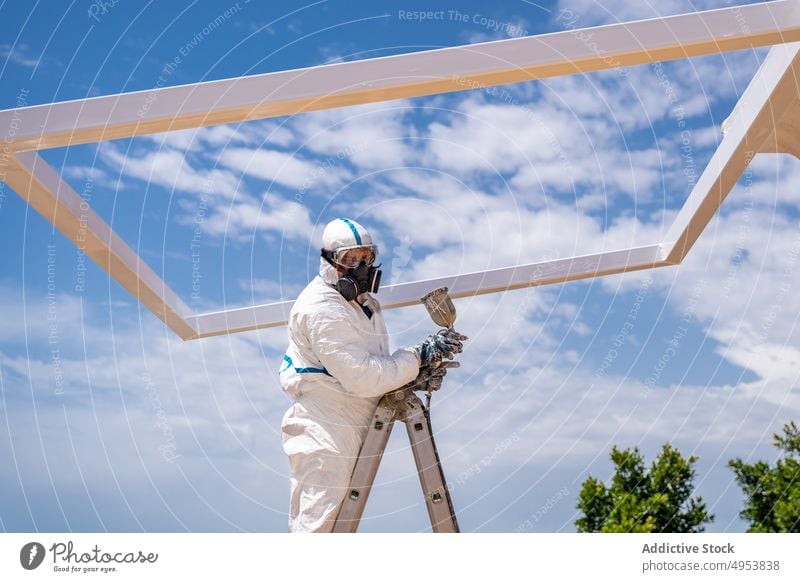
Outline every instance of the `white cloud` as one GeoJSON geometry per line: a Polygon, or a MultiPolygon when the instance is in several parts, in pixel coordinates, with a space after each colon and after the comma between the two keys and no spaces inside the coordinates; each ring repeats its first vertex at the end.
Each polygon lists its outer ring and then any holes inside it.
{"type": "MultiPolygon", "coordinates": [[[[754,372],[766,380],[756,388],[764,398],[777,402],[790,395],[787,390],[796,374],[800,344],[795,318],[787,315],[800,311],[800,303],[794,290],[799,282],[796,275],[800,261],[800,231],[794,217],[799,203],[788,195],[800,164],[789,156],[761,156],[756,158],[751,167],[752,185],[741,184],[732,191],[721,210],[711,221],[681,265],[653,270],[654,287],[665,293],[678,313],[693,303],[692,316],[699,321],[708,337],[721,342],[720,355],[737,365],[754,372]],[[774,206],[778,198],[785,206],[774,206]],[[777,386],[777,396],[772,394],[773,386],[777,386]],[[771,171],[764,171],[766,166],[772,166],[771,171]]],[[[636,288],[648,273],[633,273],[601,280],[608,291],[621,287],[628,290],[636,288]]]]}
{"type": "Polygon", "coordinates": [[[308,185],[317,182],[329,188],[336,188],[349,177],[347,172],[341,167],[325,168],[309,160],[303,159],[299,155],[275,150],[238,148],[227,148],[219,155],[219,162],[229,167],[260,179],[281,184],[295,189],[308,188],[308,185]]]}
{"type": "Polygon", "coordinates": [[[185,151],[199,152],[208,149],[212,151],[218,148],[247,145],[255,145],[288,146],[295,140],[292,132],[285,127],[272,120],[264,120],[230,125],[219,125],[147,135],[145,139],[157,145],[159,149],[164,148],[170,148],[185,151]]]}
{"type": "Polygon", "coordinates": [[[406,118],[411,112],[412,103],[407,100],[394,100],[388,103],[378,103],[314,112],[298,117],[293,125],[302,137],[302,147],[321,155],[352,164],[360,168],[378,168],[397,167],[409,162],[413,155],[405,140],[416,133],[414,126],[408,123],[406,118]]]}
{"type": "MultiPolygon", "coordinates": [[[[202,142],[199,135],[205,132],[205,128],[197,128],[195,129],[190,129],[174,131],[163,133],[151,134],[143,137],[148,141],[153,142],[159,150],[166,148],[176,149],[181,151],[198,150],[202,148],[202,142]]],[[[218,126],[223,128],[228,126],[218,126]]]]}
{"type": "Polygon", "coordinates": [[[52,374],[46,362],[21,362],[0,354],[4,396],[11,416],[7,427],[13,437],[0,443],[0,455],[6,467],[18,467],[20,489],[28,498],[36,497],[41,483],[51,483],[62,500],[63,516],[40,513],[38,505],[33,512],[38,523],[59,524],[54,529],[80,529],[96,518],[85,514],[84,501],[94,504],[98,518],[114,529],[127,529],[258,530],[285,531],[288,492],[287,467],[280,447],[279,420],[288,403],[275,382],[280,355],[242,337],[211,341],[184,343],[164,333],[161,323],[148,319],[140,331],[136,323],[101,333],[106,345],[79,358],[64,360],[65,392],[59,396],[47,390],[52,374]],[[35,401],[27,394],[26,385],[35,387],[35,401]],[[21,371],[21,378],[11,373],[11,366],[21,371]]]}
{"type": "MultiPolygon", "coordinates": [[[[184,152],[168,148],[147,153],[139,157],[125,155],[111,144],[101,147],[101,157],[118,168],[121,173],[171,189],[189,193],[202,200],[205,215],[200,228],[209,235],[237,242],[249,241],[257,232],[273,241],[278,237],[293,240],[308,240],[313,230],[310,209],[294,199],[286,199],[276,192],[265,192],[260,200],[248,194],[234,174],[225,169],[197,169],[190,165],[184,152]],[[214,197],[217,192],[231,198],[228,204],[224,204],[214,197]]],[[[281,162],[290,169],[280,175],[287,181],[301,180],[314,166],[286,154],[239,148],[224,151],[225,160],[233,166],[244,164],[243,169],[248,170],[255,168],[251,163],[261,164],[254,173],[266,176],[267,169],[281,162]]],[[[184,211],[175,217],[176,223],[196,228],[198,206],[179,199],[175,205],[184,211]]],[[[333,180],[330,172],[322,179],[333,180]]]]}
{"type": "Polygon", "coordinates": [[[635,149],[628,146],[609,122],[609,111],[587,117],[584,112],[571,109],[572,100],[557,105],[546,98],[514,105],[497,104],[495,98],[471,95],[462,100],[450,115],[442,116],[429,126],[426,138],[426,165],[453,172],[464,180],[476,172],[491,176],[510,176],[510,185],[522,192],[553,191],[557,193],[571,193],[589,188],[601,191],[610,199],[623,192],[642,200],[650,198],[660,181],[664,163],[661,152],[655,148],[635,149]]]}
{"type": "Polygon", "coordinates": [[[0,44],[0,57],[8,62],[16,64],[26,68],[37,68],[41,61],[41,57],[35,57],[30,54],[31,47],[23,43],[13,45],[7,44],[0,44]]]}
{"type": "MultiPolygon", "coordinates": [[[[17,342],[21,339],[37,343],[46,341],[51,331],[51,324],[58,326],[58,318],[68,321],[73,321],[77,318],[81,308],[80,298],[67,294],[55,294],[49,297],[45,295],[36,294],[32,295],[26,294],[24,287],[20,288],[7,285],[0,285],[0,304],[4,306],[5,313],[16,315],[12,317],[4,317],[4,322],[0,329],[0,344],[17,342]],[[48,321],[48,313],[52,315],[48,321]],[[22,303],[24,298],[24,307],[22,303]]],[[[62,271],[57,261],[51,279],[54,285],[61,281],[62,271]]]]}
{"type": "MultiPolygon", "coordinates": [[[[273,192],[265,192],[260,203],[253,197],[241,198],[228,206],[220,205],[214,208],[203,224],[204,231],[218,237],[224,236],[229,239],[242,241],[248,240],[256,233],[274,233],[283,238],[306,241],[311,237],[314,226],[311,220],[309,208],[293,200],[288,200],[273,192]]],[[[192,219],[188,217],[181,219],[187,224],[192,224],[192,219]]]]}
{"type": "Polygon", "coordinates": [[[141,155],[127,154],[111,143],[100,146],[100,156],[103,160],[122,174],[162,186],[170,190],[177,190],[199,196],[203,194],[219,194],[227,198],[233,198],[242,186],[239,180],[229,171],[217,168],[207,169],[197,169],[190,164],[184,153],[171,149],[160,149],[156,151],[148,151],[141,155]]]}
{"type": "MultiPolygon", "coordinates": [[[[74,180],[80,180],[86,183],[96,184],[104,188],[125,189],[125,183],[121,181],[116,181],[111,178],[105,170],[95,166],[64,166],[63,173],[66,178],[70,178],[74,180]]],[[[77,185],[76,190],[80,191],[81,187],[77,185]]]]}
{"type": "Polygon", "coordinates": [[[435,167],[460,173],[479,171],[490,173],[506,173],[519,169],[522,165],[540,162],[557,162],[569,144],[566,156],[570,159],[591,154],[591,146],[584,138],[580,122],[575,120],[569,111],[560,110],[548,105],[533,108],[493,103],[477,94],[472,94],[457,102],[450,111],[441,111],[437,120],[429,125],[426,132],[427,148],[425,159],[435,167]]]}
{"type": "MultiPolygon", "coordinates": [[[[419,199],[408,197],[388,199],[383,191],[361,203],[364,211],[381,222],[394,240],[403,241],[410,254],[404,275],[407,281],[534,262],[548,258],[562,258],[659,242],[664,227],[660,220],[644,223],[632,216],[622,215],[610,221],[610,226],[604,230],[603,217],[594,217],[569,205],[550,200],[544,205],[534,195],[488,194],[476,188],[471,189],[454,179],[426,171],[409,169],[388,174],[390,180],[411,190],[419,199]]],[[[390,249],[381,256],[388,261],[395,249],[390,249]]]]}

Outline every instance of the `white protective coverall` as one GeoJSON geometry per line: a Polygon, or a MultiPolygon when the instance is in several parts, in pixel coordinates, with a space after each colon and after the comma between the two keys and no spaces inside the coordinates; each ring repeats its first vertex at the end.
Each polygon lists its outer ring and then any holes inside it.
{"type": "MultiPolygon", "coordinates": [[[[339,276],[334,267],[321,257],[320,272],[299,295],[290,313],[288,325],[289,344],[279,376],[283,390],[295,400],[282,419],[282,445],[290,463],[290,503],[289,532],[330,532],[348,487],[351,475],[377,403],[382,395],[415,379],[419,373],[420,361],[414,349],[399,349],[390,355],[388,337],[380,304],[368,293],[361,293],[356,300],[373,311],[371,319],[356,301],[347,302],[333,286],[339,276]]],[[[356,244],[351,236],[350,240],[339,240],[333,245],[348,246],[356,244]]],[[[364,231],[361,238],[370,236],[364,231]]]]}

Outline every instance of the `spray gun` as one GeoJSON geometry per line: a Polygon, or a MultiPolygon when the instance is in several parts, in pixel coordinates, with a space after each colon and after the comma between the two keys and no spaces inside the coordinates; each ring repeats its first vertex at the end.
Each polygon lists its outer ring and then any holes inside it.
{"type": "MultiPolygon", "coordinates": [[[[420,300],[425,306],[433,322],[441,327],[446,328],[452,331],[456,318],[456,309],[449,295],[447,286],[444,286],[433,290],[423,296],[420,300]]],[[[432,367],[451,368],[457,368],[461,363],[454,361],[442,361],[437,363],[432,367]]],[[[426,395],[426,408],[429,408],[432,390],[429,386],[426,395]]]]}

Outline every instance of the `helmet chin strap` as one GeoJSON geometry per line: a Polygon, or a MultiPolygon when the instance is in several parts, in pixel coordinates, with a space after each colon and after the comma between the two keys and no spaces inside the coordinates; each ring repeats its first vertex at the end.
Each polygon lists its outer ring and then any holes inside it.
{"type": "Polygon", "coordinates": [[[322,248],[321,251],[321,256],[332,266],[338,270],[339,268],[343,268],[343,266],[339,265],[332,260],[333,252],[322,248]]]}
{"type": "MultiPolygon", "coordinates": [[[[333,261],[331,256],[332,254],[331,252],[324,249],[322,249],[322,256],[336,271],[338,277],[340,278],[348,272],[348,268],[333,261]]],[[[335,282],[332,286],[336,287],[335,282]]]]}

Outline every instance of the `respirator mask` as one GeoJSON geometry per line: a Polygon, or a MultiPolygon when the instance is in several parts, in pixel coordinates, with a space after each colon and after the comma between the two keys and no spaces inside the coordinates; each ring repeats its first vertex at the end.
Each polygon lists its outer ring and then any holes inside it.
{"type": "Polygon", "coordinates": [[[343,267],[347,269],[344,275],[337,280],[335,287],[347,301],[354,301],[359,294],[367,292],[374,293],[378,292],[382,273],[378,265],[374,265],[377,255],[377,245],[364,245],[355,247],[343,247],[331,252],[321,248],[321,254],[333,267],[343,267]]]}

